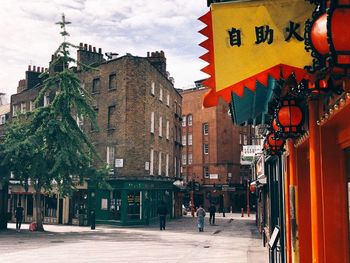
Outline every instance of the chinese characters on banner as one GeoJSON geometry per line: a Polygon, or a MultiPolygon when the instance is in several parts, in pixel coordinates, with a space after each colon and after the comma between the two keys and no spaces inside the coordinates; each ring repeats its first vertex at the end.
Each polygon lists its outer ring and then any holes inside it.
{"type": "MultiPolygon", "coordinates": [[[[255,26],[255,31],[256,39],[255,44],[259,44],[264,43],[271,44],[273,41],[273,36],[274,30],[267,25],[262,25],[264,26],[255,26]]],[[[294,23],[293,21],[289,21],[289,26],[284,30],[289,34],[285,37],[285,41],[290,41],[292,37],[293,37],[299,41],[303,41],[305,39],[297,32],[298,28],[300,31],[300,24],[298,23],[294,23]]],[[[232,29],[228,30],[229,37],[231,46],[241,46],[241,30],[232,27],[232,29]]]]}

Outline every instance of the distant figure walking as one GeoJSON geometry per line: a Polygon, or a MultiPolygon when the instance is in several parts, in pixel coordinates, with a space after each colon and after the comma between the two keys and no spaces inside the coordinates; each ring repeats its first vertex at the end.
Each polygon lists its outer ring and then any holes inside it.
{"type": "Polygon", "coordinates": [[[161,202],[157,210],[157,212],[159,216],[160,230],[165,230],[166,222],[166,216],[168,212],[167,209],[166,205],[164,201],[161,201],[161,202]]]}
{"type": "Polygon", "coordinates": [[[212,226],[213,225],[215,224],[215,220],[216,206],[213,204],[211,204],[210,208],[209,206],[209,211],[210,215],[209,222],[212,226]]]}
{"type": "Polygon", "coordinates": [[[23,214],[24,210],[22,206],[21,208],[21,203],[18,203],[18,205],[15,211],[16,225],[16,229],[19,233],[20,231],[21,226],[23,219],[23,214]]]}
{"type": "Polygon", "coordinates": [[[196,214],[197,216],[197,220],[199,232],[203,232],[204,230],[204,218],[206,214],[206,213],[203,207],[202,208],[201,204],[197,210],[196,214]]]}
{"type": "Polygon", "coordinates": [[[96,226],[96,218],[95,211],[93,210],[91,210],[90,215],[91,226],[91,230],[94,230],[96,226]]]}

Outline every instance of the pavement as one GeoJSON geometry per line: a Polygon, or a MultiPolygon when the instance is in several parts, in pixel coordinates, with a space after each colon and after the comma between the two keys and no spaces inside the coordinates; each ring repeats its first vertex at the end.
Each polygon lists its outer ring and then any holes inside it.
{"type": "Polygon", "coordinates": [[[151,263],[155,262],[174,263],[186,262],[207,263],[224,263],[228,262],[239,263],[268,263],[268,250],[262,246],[261,238],[255,226],[255,216],[241,218],[240,214],[227,213],[225,218],[220,214],[216,214],[216,226],[208,225],[208,218],[206,218],[204,232],[198,232],[196,225],[196,219],[189,215],[167,222],[166,231],[160,231],[158,225],[131,227],[115,227],[98,225],[95,231],[87,227],[56,225],[44,225],[45,232],[29,232],[27,224],[22,225],[22,232],[16,232],[14,224],[9,224],[9,230],[0,231],[0,263],[29,262],[44,263],[59,262],[67,263],[96,262],[151,263]]]}

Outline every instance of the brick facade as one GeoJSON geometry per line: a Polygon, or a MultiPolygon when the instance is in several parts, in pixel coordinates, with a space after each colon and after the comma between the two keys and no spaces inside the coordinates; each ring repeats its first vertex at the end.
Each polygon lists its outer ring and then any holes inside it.
{"type": "Polygon", "coordinates": [[[202,103],[204,94],[210,90],[206,88],[194,88],[194,89],[182,92],[183,100],[183,116],[182,133],[184,146],[182,152],[182,168],[184,177],[190,185],[192,180],[200,185],[200,191],[198,187],[194,194],[194,201],[197,206],[201,203],[207,208],[212,201],[217,204],[220,210],[224,206],[226,210],[237,209],[241,206],[240,201],[242,193],[241,187],[243,187],[240,172],[240,154],[241,150],[240,139],[240,135],[242,132],[242,127],[234,126],[229,113],[227,104],[223,101],[219,99],[218,106],[209,108],[203,108],[202,103]],[[189,145],[189,138],[192,134],[192,145],[189,145]],[[190,120],[192,115],[192,125],[190,120]],[[192,153],[192,162],[190,159],[192,153]]]}

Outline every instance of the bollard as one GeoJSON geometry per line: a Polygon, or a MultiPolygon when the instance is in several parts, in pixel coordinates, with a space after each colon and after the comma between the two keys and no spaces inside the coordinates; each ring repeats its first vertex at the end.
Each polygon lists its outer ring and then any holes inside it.
{"type": "Polygon", "coordinates": [[[241,208],[241,217],[244,217],[244,210],[245,209],[241,208]]]}

